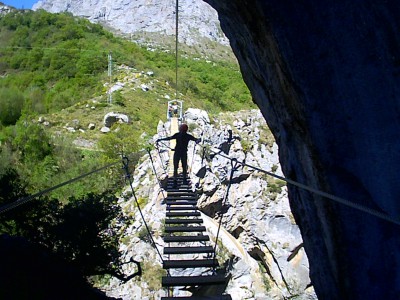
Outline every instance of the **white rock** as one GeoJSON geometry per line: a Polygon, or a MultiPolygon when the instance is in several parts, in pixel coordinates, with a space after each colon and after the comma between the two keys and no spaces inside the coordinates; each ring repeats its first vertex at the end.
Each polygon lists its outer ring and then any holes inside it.
{"type": "Polygon", "coordinates": [[[122,82],[118,82],[114,84],[110,89],[110,91],[111,93],[122,89],[125,85],[126,84],[122,82]]]}
{"type": "Polygon", "coordinates": [[[103,133],[107,133],[110,132],[110,128],[106,127],[103,127],[99,130],[103,133]]]}
{"type": "Polygon", "coordinates": [[[149,87],[145,84],[141,84],[141,87],[142,91],[149,91],[149,87]]]}
{"type": "Polygon", "coordinates": [[[130,117],[124,114],[111,112],[109,113],[108,113],[104,116],[103,121],[105,126],[111,128],[112,125],[116,122],[125,123],[129,123],[130,121],[130,117]]]}

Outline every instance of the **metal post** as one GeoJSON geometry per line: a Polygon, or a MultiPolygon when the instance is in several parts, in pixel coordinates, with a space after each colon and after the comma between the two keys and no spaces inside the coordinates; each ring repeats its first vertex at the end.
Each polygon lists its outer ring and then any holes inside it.
{"type": "Polygon", "coordinates": [[[111,91],[112,85],[112,52],[110,51],[108,55],[108,68],[109,84],[108,99],[108,103],[111,104],[112,102],[112,89],[111,91]]]}
{"type": "Polygon", "coordinates": [[[175,99],[178,100],[178,24],[179,20],[178,16],[179,10],[179,2],[180,1],[176,0],[176,6],[175,10],[176,18],[176,22],[175,26],[176,26],[175,30],[176,38],[175,48],[176,62],[176,83],[175,99]]]}

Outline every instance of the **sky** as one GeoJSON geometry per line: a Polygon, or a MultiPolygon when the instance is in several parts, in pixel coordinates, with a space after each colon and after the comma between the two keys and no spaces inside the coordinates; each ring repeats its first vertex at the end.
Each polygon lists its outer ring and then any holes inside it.
{"type": "Polygon", "coordinates": [[[32,8],[33,4],[37,3],[40,0],[0,0],[0,1],[9,6],[13,6],[13,7],[21,9],[21,8],[30,9],[32,8]]]}

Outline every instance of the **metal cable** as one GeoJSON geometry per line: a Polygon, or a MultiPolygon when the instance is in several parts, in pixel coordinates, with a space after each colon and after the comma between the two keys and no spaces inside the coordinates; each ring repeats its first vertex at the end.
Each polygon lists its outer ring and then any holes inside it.
{"type": "Polygon", "coordinates": [[[191,163],[190,168],[190,172],[192,172],[193,165],[195,156],[195,152],[197,144],[196,142],[193,147],[193,150],[191,163]]]}
{"type": "MultiPolygon", "coordinates": [[[[160,180],[157,175],[156,168],[155,170],[155,165],[152,157],[150,149],[147,149],[147,151],[149,155],[153,170],[153,171],[155,175],[163,196],[163,200],[165,201],[166,197],[164,193],[164,189],[163,188],[160,180]]],[[[161,157],[160,158],[161,160],[161,157]]],[[[161,162],[162,164],[162,161],[161,162]]]]}
{"type": "MultiPolygon", "coordinates": [[[[232,159],[231,162],[231,171],[227,188],[224,198],[223,202],[222,200],[221,211],[222,209],[226,203],[229,194],[230,188],[232,184],[233,175],[235,171],[238,164],[238,161],[234,159],[232,159]],[[235,163],[235,164],[233,163],[234,161],[235,163]]],[[[220,229],[222,225],[222,219],[224,214],[222,213],[221,212],[217,231],[213,253],[213,260],[216,260],[216,251],[217,245],[220,229]]]]}
{"type": "Polygon", "coordinates": [[[143,221],[149,237],[159,256],[162,262],[164,264],[164,260],[154,240],[150,230],[142,212],[137,198],[134,190],[132,181],[131,176],[129,172],[129,160],[125,155],[122,159],[123,167],[126,173],[126,178],[128,179],[131,190],[137,207],[143,221]]]}
{"type": "Polygon", "coordinates": [[[370,208],[364,206],[350,201],[346,199],[324,192],[295,181],[275,174],[257,167],[248,164],[243,161],[237,161],[236,159],[220,153],[213,149],[211,149],[215,154],[230,160],[236,160],[238,164],[245,166],[264,173],[268,175],[286,182],[287,183],[320,196],[327,198],[341,204],[358,210],[374,216],[394,224],[400,225],[400,220],[394,218],[389,215],[370,208]]]}
{"type": "MultiPolygon", "coordinates": [[[[163,169],[164,173],[166,173],[167,169],[166,165],[165,167],[164,164],[163,159],[162,159],[159,147],[158,148],[158,143],[155,144],[156,151],[157,149],[158,156],[160,160],[161,165],[163,169]]],[[[150,152],[149,153],[150,155],[150,152]]]]}
{"type": "Polygon", "coordinates": [[[118,161],[111,163],[100,168],[79,176],[49,188],[41,191],[37,193],[24,198],[19,199],[14,202],[4,205],[0,208],[0,215],[19,206],[29,202],[33,200],[37,197],[39,197],[45,194],[64,186],[79,180],[90,175],[111,167],[115,165],[120,162],[119,159],[118,161]]]}
{"type": "Polygon", "coordinates": [[[168,145],[166,145],[166,144],[161,142],[157,142],[157,144],[160,144],[166,148],[171,150],[175,150],[172,148],[168,145]]]}

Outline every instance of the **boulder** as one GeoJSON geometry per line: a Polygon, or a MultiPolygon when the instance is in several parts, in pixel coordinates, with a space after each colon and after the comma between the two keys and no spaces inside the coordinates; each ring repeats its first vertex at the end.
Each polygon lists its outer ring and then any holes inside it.
{"type": "Polygon", "coordinates": [[[117,122],[122,123],[130,123],[130,119],[129,116],[120,113],[110,112],[105,115],[103,121],[105,127],[111,128],[113,124],[117,122]]]}
{"type": "Polygon", "coordinates": [[[145,84],[141,84],[141,86],[140,86],[143,92],[144,91],[149,91],[149,86],[148,86],[145,84]]]}
{"type": "Polygon", "coordinates": [[[110,132],[110,128],[104,126],[105,127],[103,127],[99,130],[103,133],[107,133],[110,132]]]}
{"type": "Polygon", "coordinates": [[[110,89],[110,91],[111,93],[122,89],[125,85],[126,84],[122,82],[118,82],[114,84],[110,89]]]}
{"type": "Polygon", "coordinates": [[[200,109],[190,108],[184,113],[184,117],[186,120],[190,120],[190,122],[196,122],[202,124],[209,124],[210,122],[209,116],[208,115],[206,111],[200,109]]]}

